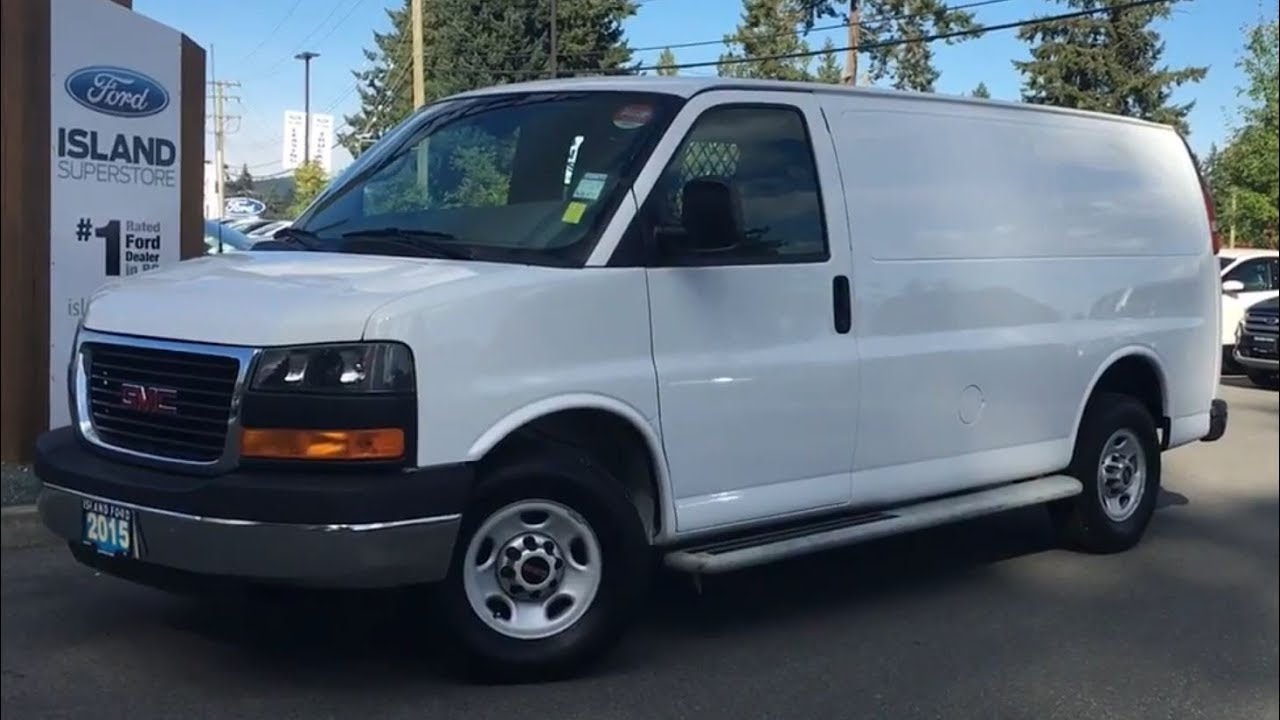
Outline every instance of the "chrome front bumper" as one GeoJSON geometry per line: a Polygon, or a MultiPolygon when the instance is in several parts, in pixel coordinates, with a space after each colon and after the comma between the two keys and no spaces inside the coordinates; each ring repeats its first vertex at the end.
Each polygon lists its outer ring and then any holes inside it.
{"type": "Polygon", "coordinates": [[[137,553],[127,564],[152,565],[202,575],[312,587],[373,588],[418,584],[441,580],[447,574],[460,521],[458,513],[383,523],[318,525],[278,523],[203,517],[147,507],[82,493],[55,485],[45,484],[37,504],[45,526],[72,544],[81,544],[85,502],[101,501],[133,510],[137,553]]]}
{"type": "Polygon", "coordinates": [[[1275,372],[1280,371],[1280,360],[1254,357],[1240,354],[1238,347],[1233,353],[1233,357],[1236,363],[1242,366],[1250,369],[1275,372]]]}

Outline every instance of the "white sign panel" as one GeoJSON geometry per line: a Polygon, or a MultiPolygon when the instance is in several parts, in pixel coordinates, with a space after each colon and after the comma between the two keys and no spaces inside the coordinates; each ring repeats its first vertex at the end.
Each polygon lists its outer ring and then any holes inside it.
{"type": "Polygon", "coordinates": [[[322,167],[327,177],[332,175],[332,152],[334,128],[334,116],[329,114],[317,114],[313,113],[311,119],[311,160],[322,167]]]}
{"type": "MultiPolygon", "coordinates": [[[[301,111],[286,111],[284,117],[284,125],[282,155],[282,165],[285,170],[292,170],[301,165],[307,140],[305,136],[306,114],[301,111]]],[[[310,159],[320,165],[328,176],[332,171],[332,153],[335,124],[333,114],[311,113],[310,159]]]]}
{"type": "Polygon", "coordinates": [[[304,148],[305,113],[297,111],[286,111],[284,117],[284,124],[282,165],[285,170],[292,170],[302,164],[304,148]]]}
{"type": "Polygon", "coordinates": [[[89,298],[103,283],[176,263],[180,260],[180,181],[181,33],[134,12],[103,0],[51,0],[51,142],[50,419],[52,428],[69,423],[65,374],[76,327],[87,308],[89,298]]]}

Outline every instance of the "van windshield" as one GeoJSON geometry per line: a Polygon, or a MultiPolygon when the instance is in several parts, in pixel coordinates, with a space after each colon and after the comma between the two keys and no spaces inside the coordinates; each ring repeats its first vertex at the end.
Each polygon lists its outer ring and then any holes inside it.
{"type": "Polygon", "coordinates": [[[422,113],[412,128],[400,128],[368,151],[374,156],[344,173],[291,227],[276,236],[292,249],[454,258],[563,266],[581,265],[591,252],[602,229],[683,100],[662,94],[614,92],[546,92],[493,95],[451,100],[439,111],[422,113]]]}

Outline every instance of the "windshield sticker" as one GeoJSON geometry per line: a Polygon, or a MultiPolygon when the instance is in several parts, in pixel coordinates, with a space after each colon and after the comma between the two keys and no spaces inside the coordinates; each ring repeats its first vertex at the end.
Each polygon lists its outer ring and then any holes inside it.
{"type": "Polygon", "coordinates": [[[630,130],[642,127],[650,122],[653,116],[653,106],[644,104],[633,104],[620,107],[613,116],[613,124],[620,129],[630,130]]]}
{"type": "Polygon", "coordinates": [[[608,177],[606,173],[598,173],[588,172],[583,175],[573,193],[573,199],[592,202],[598,199],[601,195],[608,177]]]}
{"type": "Polygon", "coordinates": [[[583,202],[579,202],[575,201],[568,204],[562,216],[562,222],[570,224],[578,224],[581,220],[587,208],[587,204],[583,202]]]}

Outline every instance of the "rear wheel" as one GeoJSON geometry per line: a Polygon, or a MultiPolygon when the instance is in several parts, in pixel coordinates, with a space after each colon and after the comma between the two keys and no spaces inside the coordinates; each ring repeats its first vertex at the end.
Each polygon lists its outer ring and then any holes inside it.
{"type": "Polygon", "coordinates": [[[1084,484],[1081,495],[1050,504],[1050,512],[1063,539],[1070,545],[1089,552],[1108,553],[1128,550],[1141,539],[1153,514],[1160,487],[1161,453],[1154,419],[1142,403],[1126,395],[1102,393],[1090,400],[1081,424],[1069,473],[1084,484]]]}
{"type": "Polygon", "coordinates": [[[450,626],[469,655],[469,669],[485,680],[525,680],[571,673],[611,648],[619,639],[648,580],[648,547],[638,515],[620,483],[586,457],[571,451],[550,450],[492,469],[481,479],[474,501],[465,514],[444,596],[450,626]]]}

